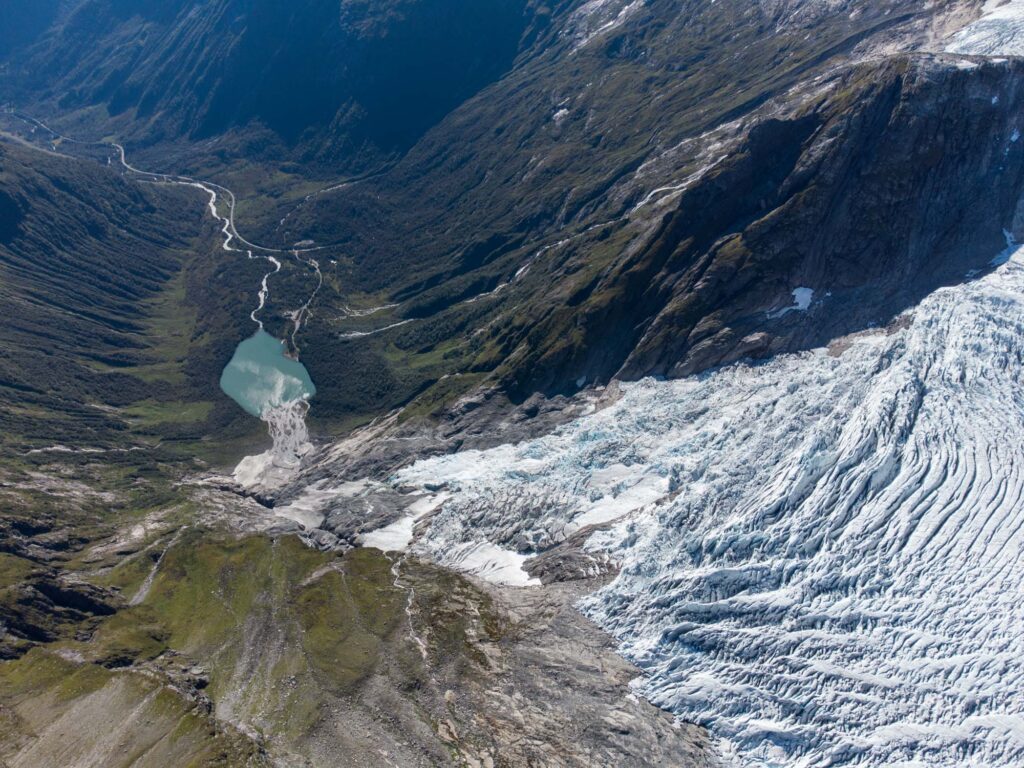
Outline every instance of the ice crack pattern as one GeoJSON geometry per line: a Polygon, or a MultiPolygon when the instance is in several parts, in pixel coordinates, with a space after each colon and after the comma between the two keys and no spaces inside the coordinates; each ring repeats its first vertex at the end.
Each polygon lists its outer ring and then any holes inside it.
{"type": "Polygon", "coordinates": [[[1019,56],[1024,54],[1024,0],[985,0],[981,18],[959,31],[948,44],[947,51],[955,54],[990,56],[1019,56]]]}
{"type": "Polygon", "coordinates": [[[448,482],[451,495],[415,547],[442,562],[462,542],[486,540],[519,552],[537,552],[591,523],[602,523],[586,546],[611,555],[622,568],[613,582],[581,602],[583,612],[615,636],[622,652],[644,670],[636,690],[681,718],[708,726],[729,766],[1007,767],[1024,765],[1024,338],[1024,252],[1018,251],[1008,263],[976,282],[937,291],[889,330],[861,334],[824,349],[777,358],[759,365],[738,365],[683,381],[633,383],[615,404],[536,441],[420,462],[396,477],[398,483],[448,482]]]}

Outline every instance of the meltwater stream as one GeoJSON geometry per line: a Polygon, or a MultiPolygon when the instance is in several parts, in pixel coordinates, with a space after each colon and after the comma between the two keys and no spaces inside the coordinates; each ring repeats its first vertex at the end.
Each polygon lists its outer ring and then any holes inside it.
{"type": "Polygon", "coordinates": [[[311,312],[311,306],[324,280],[317,260],[303,255],[323,250],[323,246],[295,246],[283,249],[258,245],[242,237],[235,226],[236,196],[230,189],[214,182],[200,180],[186,175],[146,171],[129,163],[124,145],[115,142],[81,140],[62,134],[35,118],[7,107],[5,114],[30,126],[33,133],[38,129],[60,142],[81,147],[101,148],[112,154],[125,173],[147,182],[196,188],[208,196],[207,211],[220,226],[223,252],[244,253],[249,260],[264,259],[271,268],[263,275],[258,292],[258,303],[248,316],[259,327],[255,335],[240,343],[221,376],[221,389],[248,412],[267,422],[273,447],[263,454],[248,457],[239,464],[234,473],[236,481],[248,488],[276,488],[294,477],[305,454],[312,450],[305,422],[309,399],[315,394],[315,388],[305,367],[299,362],[288,357],[285,343],[266,333],[260,316],[269,299],[271,277],[281,271],[282,263],[278,256],[290,255],[315,270],[317,283],[307,301],[298,309],[287,314],[293,323],[292,344],[311,312]]]}

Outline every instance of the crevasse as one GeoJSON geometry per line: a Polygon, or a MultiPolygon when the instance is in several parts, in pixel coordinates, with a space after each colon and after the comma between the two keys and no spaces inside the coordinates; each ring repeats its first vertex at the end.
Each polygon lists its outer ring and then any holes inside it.
{"type": "Polygon", "coordinates": [[[443,563],[459,544],[481,540],[527,555],[555,545],[577,530],[598,523],[587,547],[611,554],[621,568],[615,580],[581,602],[582,611],[615,636],[623,653],[645,671],[635,687],[651,701],[710,729],[731,766],[1024,766],[1024,267],[1020,253],[979,281],[937,291],[887,331],[865,333],[825,349],[779,357],[760,365],[738,365],[683,381],[633,383],[615,404],[535,441],[419,462],[394,478],[400,484],[448,483],[451,494],[414,547],[443,563]]]}
{"type": "Polygon", "coordinates": [[[992,56],[1018,56],[1024,54],[1024,0],[986,0],[982,8],[981,18],[965,27],[952,37],[947,46],[947,52],[969,55],[992,56]]]}

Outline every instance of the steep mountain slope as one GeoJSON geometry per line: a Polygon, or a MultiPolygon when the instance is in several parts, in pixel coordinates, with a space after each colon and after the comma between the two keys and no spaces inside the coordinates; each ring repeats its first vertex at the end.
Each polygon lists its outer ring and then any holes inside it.
{"type": "MultiPolygon", "coordinates": [[[[458,372],[496,379],[519,396],[566,391],[616,374],[683,373],[747,354],[764,354],[808,342],[796,313],[766,327],[761,318],[790,304],[792,290],[806,286],[836,296],[835,333],[887,317],[928,290],[980,265],[957,262],[965,242],[980,245],[968,258],[1001,248],[1003,227],[1012,219],[1019,177],[1012,163],[1001,172],[999,158],[1012,133],[1017,103],[985,103],[970,92],[1000,72],[960,73],[953,62],[884,58],[851,66],[849,61],[925,38],[934,17],[915,4],[864,7],[851,16],[819,4],[649,3],[588,5],[557,19],[559,35],[500,82],[458,109],[383,177],[315,197],[288,216],[285,226],[319,242],[337,241],[354,264],[345,281],[371,292],[377,306],[395,304],[369,318],[321,317],[308,328],[317,348],[337,348],[330,361],[309,360],[323,381],[341,382],[347,369],[374,383],[375,396],[397,405],[434,380],[442,383],[422,401],[445,400],[455,385],[443,375],[458,372]],[[1005,190],[991,216],[962,218],[962,230],[935,229],[924,222],[956,220],[993,183],[1005,190]],[[850,218],[891,239],[864,253],[856,237],[828,236],[850,218]],[[942,156],[914,158],[914,149],[936,137],[982,132],[977,144],[946,146],[942,156]],[[944,237],[933,262],[930,246],[918,237],[944,237]],[[907,197],[905,190],[925,187],[937,194],[907,197]],[[835,285],[806,285],[827,272],[835,285]]],[[[334,386],[324,399],[358,405],[334,386]]],[[[1010,91],[1016,75],[1003,71],[1010,91]]]]}
{"type": "MultiPolygon", "coordinates": [[[[422,402],[450,399],[454,371],[495,378],[519,394],[565,391],[615,374],[671,373],[670,358],[683,373],[743,354],[768,352],[804,343],[797,313],[767,329],[756,318],[785,307],[810,273],[834,270],[837,286],[817,285],[819,299],[833,287],[847,292],[836,324],[881,320],[927,290],[980,264],[921,264],[912,251],[922,217],[950,221],[988,187],[987,177],[1007,190],[993,219],[970,218],[948,236],[981,245],[971,256],[1001,247],[1001,230],[1012,216],[1018,174],[999,170],[1000,149],[1011,134],[1015,107],[976,101],[970,91],[999,72],[959,74],[954,61],[877,58],[851,67],[849,60],[921,43],[937,19],[916,4],[866,7],[851,16],[810,4],[639,3],[596,36],[577,32],[623,6],[607,4],[560,18],[558,38],[500,82],[458,109],[383,177],[316,196],[287,217],[284,226],[320,242],[335,242],[355,263],[345,282],[373,291],[365,306],[386,306],[371,318],[322,317],[309,328],[321,348],[340,335],[344,341],[331,361],[309,360],[324,380],[341,381],[346,369],[374,382],[375,397],[399,404],[411,395],[409,387],[441,382],[422,402]],[[856,239],[830,241],[821,231],[842,226],[844,205],[856,205],[847,215],[872,220],[871,233],[892,231],[874,253],[862,253],[856,239]],[[990,139],[944,148],[949,164],[911,154],[936,135],[979,130],[990,139]],[[896,172],[910,190],[933,184],[937,195],[909,198],[889,179],[896,172]],[[719,278],[746,263],[740,279],[696,283],[712,262],[719,278]],[[916,204],[933,210],[898,210],[916,204]]],[[[337,387],[324,399],[359,406],[337,387]]],[[[953,240],[938,247],[946,256],[959,252],[953,240]]]]}
{"type": "MultiPolygon", "coordinates": [[[[276,247],[307,241],[325,249],[315,257],[325,282],[302,333],[303,359],[319,388],[312,417],[323,425],[350,424],[418,399],[415,412],[429,412],[474,387],[498,385],[516,397],[573,391],[585,383],[653,373],[679,375],[745,356],[796,348],[884,319],[984,261],[976,255],[997,250],[1012,218],[1020,179],[1014,155],[1000,162],[1018,107],[1012,69],[957,70],[953,62],[895,55],[932,43],[950,17],[967,18],[971,3],[860,2],[571,2],[468,9],[457,3],[312,3],[289,11],[215,3],[187,11],[175,3],[145,4],[129,14],[115,4],[91,0],[72,4],[64,22],[12,56],[2,90],[92,136],[118,129],[153,167],[208,171],[241,193],[240,224],[253,241],[276,247]],[[398,156],[397,164],[362,180],[314,184],[300,179],[311,167],[279,162],[282,151],[292,160],[345,156],[335,168],[377,168],[383,155],[398,156]],[[828,327],[806,325],[800,312],[782,313],[799,287],[836,307],[828,327]],[[354,84],[397,99],[425,119],[416,123],[349,90],[354,84]],[[423,36],[442,8],[459,18],[439,39],[423,36]],[[56,44],[74,51],[101,28],[108,31],[82,55],[55,59],[56,44]],[[425,63],[387,54],[397,44],[414,59],[420,49],[403,44],[409,34],[423,40],[425,63]],[[256,93],[289,117],[277,116],[237,93],[256,93]],[[250,165],[265,150],[279,160],[266,170],[250,165]],[[437,108],[426,112],[407,96],[411,88],[437,108]],[[980,194],[995,186],[995,206],[975,206],[980,194]],[[446,94],[442,100],[415,79],[421,74],[446,94]],[[1004,99],[992,105],[973,95],[976,88],[1004,99]],[[882,232],[868,251],[859,245],[863,234],[882,232]],[[397,125],[410,132],[401,141],[384,135],[397,125]],[[226,116],[216,105],[229,96],[236,112],[226,116]],[[974,144],[954,140],[967,132],[981,136],[974,144]],[[472,65],[486,48],[487,71],[472,65]],[[462,74],[431,63],[438,56],[462,74]],[[963,217],[968,205],[986,214],[963,217]],[[317,71],[306,78],[296,61],[317,71]]],[[[302,262],[285,265],[266,313],[270,330],[282,334],[296,300],[317,276],[302,262]]]]}
{"type": "Polygon", "coordinates": [[[543,238],[498,234],[463,249],[455,266],[376,302],[391,305],[366,318],[322,314],[310,324],[308,364],[316,380],[325,381],[324,400],[359,407],[345,385],[346,371],[357,371],[379,401],[399,405],[418,386],[440,381],[424,400],[449,398],[454,382],[444,374],[472,372],[463,385],[495,380],[518,397],[572,391],[584,384],[654,374],[678,376],[743,357],[799,348],[887,320],[935,288],[983,267],[1005,244],[1004,230],[1014,232],[1021,185],[1019,64],[986,62],[968,70],[943,57],[918,56],[856,66],[775,99],[748,120],[696,140],[627,176],[600,198],[607,209],[543,238]],[[788,311],[796,289],[832,310],[822,318],[788,311]],[[330,360],[319,358],[315,350],[331,348],[330,360]]]}
{"type": "Polygon", "coordinates": [[[6,413],[3,443],[21,450],[61,445],[88,448],[120,447],[125,440],[162,437],[197,438],[213,428],[205,422],[213,414],[220,429],[235,419],[226,402],[214,397],[219,359],[244,332],[243,298],[222,284],[252,270],[248,264],[211,260],[217,246],[204,216],[202,196],[192,191],[129,182],[92,160],[79,160],[7,141],[0,144],[0,292],[7,315],[0,329],[0,398],[6,413]]]}
{"type": "MultiPolygon", "coordinates": [[[[266,0],[227,0],[198,4],[184,0],[78,0],[65,4],[60,20],[12,60],[0,89],[17,102],[47,103],[63,112],[99,106],[137,143],[205,139],[229,132],[238,134],[235,154],[251,159],[260,154],[280,161],[284,156],[351,169],[367,168],[397,151],[405,150],[446,112],[509,69],[531,17],[526,0],[343,2],[327,0],[290,4],[266,0]]],[[[22,39],[37,25],[45,12],[41,7],[23,26],[22,39]]]]}
{"type": "MultiPolygon", "coordinates": [[[[522,355],[514,375],[531,389],[575,381],[606,381],[615,374],[629,379],[647,374],[682,375],[749,355],[761,356],[830,338],[886,319],[944,282],[957,282],[968,269],[981,267],[1004,246],[1003,229],[1012,229],[1022,182],[1015,131],[1021,120],[1020,69],[965,73],[944,63],[911,58],[852,72],[808,103],[758,122],[725,159],[715,159],[652,206],[656,217],[647,232],[620,244],[620,251],[575,279],[565,296],[566,309],[545,315],[526,310],[534,322],[528,327],[514,321],[499,332],[507,356],[522,355]],[[787,308],[807,309],[805,302],[820,302],[831,311],[825,318],[812,318],[787,308]],[[546,336],[545,343],[515,343],[517,333],[546,336]],[[965,135],[977,137],[977,143],[956,140],[965,135]]],[[[638,225],[651,225],[642,206],[635,215],[638,225]]]]}

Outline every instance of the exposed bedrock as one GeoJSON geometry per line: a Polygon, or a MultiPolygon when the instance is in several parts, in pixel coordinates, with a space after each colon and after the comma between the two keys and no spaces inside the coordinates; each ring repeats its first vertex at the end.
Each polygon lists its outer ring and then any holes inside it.
{"type": "MultiPolygon", "coordinates": [[[[509,372],[509,382],[520,391],[565,389],[575,382],[660,375],[679,377],[740,359],[811,347],[856,330],[885,323],[937,287],[962,281],[981,271],[1007,246],[1007,237],[1024,233],[1019,201],[1024,181],[1021,136],[1024,62],[973,62],[943,57],[917,56],[857,66],[824,86],[817,83],[750,127],[739,150],[724,155],[602,273],[569,301],[577,306],[572,330],[559,345],[537,347],[509,372]]],[[[533,333],[556,332],[553,321],[533,333]]]]}

